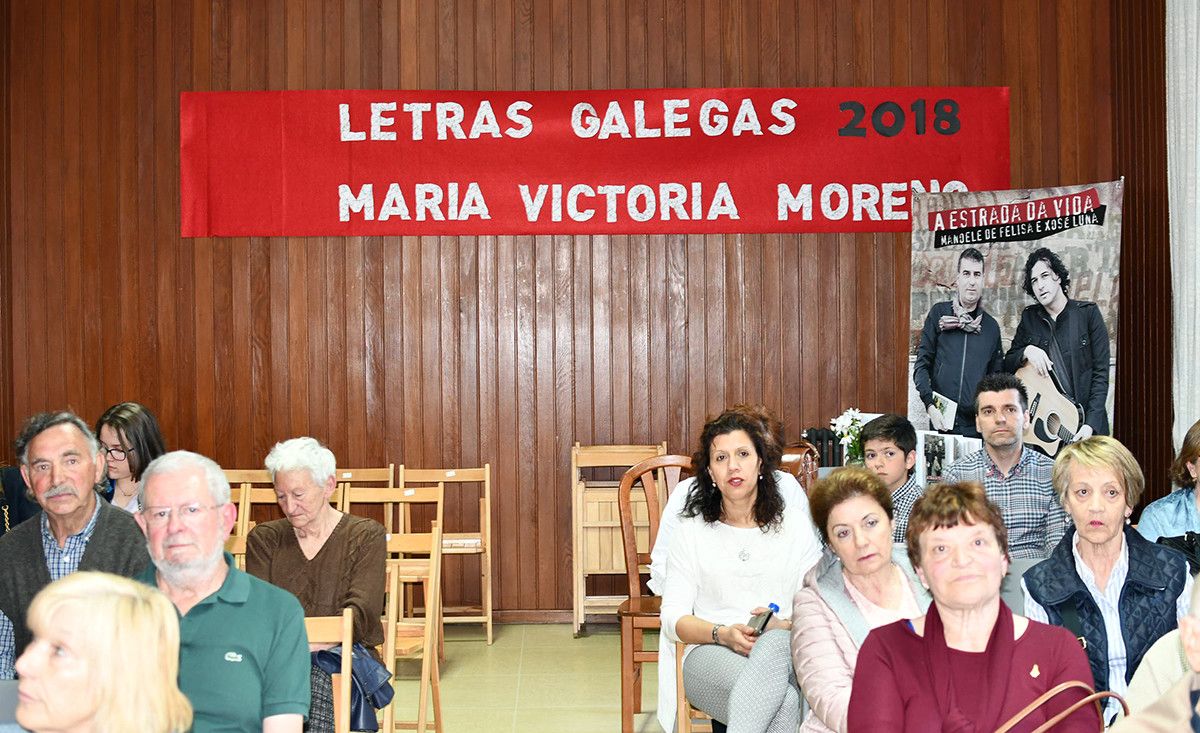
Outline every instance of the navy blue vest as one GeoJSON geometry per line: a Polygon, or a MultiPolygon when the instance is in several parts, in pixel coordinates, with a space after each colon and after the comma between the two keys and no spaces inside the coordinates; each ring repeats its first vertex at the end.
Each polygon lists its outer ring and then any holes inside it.
{"type": "MultiPolygon", "coordinates": [[[[1123,532],[1129,555],[1129,569],[1118,603],[1121,631],[1127,654],[1126,683],[1131,679],[1145,653],[1156,640],[1177,627],[1177,600],[1184,588],[1188,572],[1187,560],[1177,551],[1145,540],[1139,533],[1127,526],[1123,532]]],[[[1072,549],[1075,532],[1071,527],[1049,558],[1028,570],[1023,577],[1030,596],[1046,610],[1051,624],[1063,626],[1062,608],[1071,603],[1077,612],[1097,690],[1109,690],[1107,637],[1100,610],[1077,573],[1072,549]]]]}

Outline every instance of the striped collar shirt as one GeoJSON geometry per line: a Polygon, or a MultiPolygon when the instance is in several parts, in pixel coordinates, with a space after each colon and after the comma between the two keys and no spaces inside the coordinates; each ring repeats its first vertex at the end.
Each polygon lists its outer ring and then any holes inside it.
{"type": "Polygon", "coordinates": [[[893,507],[893,542],[905,544],[909,516],[916,501],[924,492],[924,488],[916,481],[915,474],[909,476],[905,483],[891,495],[893,507]]]}
{"type": "MultiPolygon", "coordinates": [[[[97,497],[95,509],[88,523],[78,533],[67,536],[64,546],[60,548],[56,539],[51,531],[45,511],[40,514],[39,518],[44,556],[48,572],[52,582],[77,570],[96,525],[99,512],[99,502],[102,500],[97,497]]],[[[0,611],[0,679],[11,679],[15,677],[15,636],[12,621],[0,611]]]]}
{"type": "Polygon", "coordinates": [[[1069,525],[1069,519],[1060,503],[1052,485],[1051,476],[1053,461],[1043,454],[1024,445],[1019,460],[1007,476],[998,468],[985,447],[955,462],[943,472],[944,482],[973,481],[983,484],[988,497],[1000,507],[1008,533],[1010,557],[1040,559],[1048,557],[1064,536],[1069,525]]]}

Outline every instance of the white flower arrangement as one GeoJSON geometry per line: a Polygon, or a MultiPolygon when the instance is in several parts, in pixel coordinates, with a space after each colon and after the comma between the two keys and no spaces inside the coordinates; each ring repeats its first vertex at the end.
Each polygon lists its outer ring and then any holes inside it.
{"type": "Polygon", "coordinates": [[[856,463],[861,464],[863,459],[863,450],[860,436],[864,421],[862,412],[856,408],[851,407],[837,417],[830,421],[831,428],[838,437],[842,446],[847,464],[856,463]]]}

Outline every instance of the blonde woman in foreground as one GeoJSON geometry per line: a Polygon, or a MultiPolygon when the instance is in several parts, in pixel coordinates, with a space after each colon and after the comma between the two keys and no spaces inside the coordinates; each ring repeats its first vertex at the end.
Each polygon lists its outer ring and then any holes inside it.
{"type": "Polygon", "coordinates": [[[20,679],[16,720],[25,728],[36,733],[55,731],[82,733],[184,733],[191,728],[192,707],[178,688],[179,627],[175,608],[158,590],[119,576],[97,572],[76,572],[48,585],[34,597],[28,613],[28,625],[35,637],[15,664],[20,679]]]}

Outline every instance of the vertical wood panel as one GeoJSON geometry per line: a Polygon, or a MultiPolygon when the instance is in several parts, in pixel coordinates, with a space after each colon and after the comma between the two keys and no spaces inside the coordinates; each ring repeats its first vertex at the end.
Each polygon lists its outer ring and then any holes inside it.
{"type": "MultiPolygon", "coordinates": [[[[415,466],[493,464],[496,604],[507,611],[563,609],[570,605],[569,447],[572,443],[659,442],[686,454],[704,417],[735,401],[763,401],[785,419],[791,437],[852,404],[870,410],[904,409],[909,255],[908,235],[810,235],[312,238],[181,240],[178,236],[178,95],[187,90],[366,88],[407,89],[558,89],[656,86],[990,84],[1011,87],[1013,186],[1043,186],[1127,176],[1123,289],[1128,293],[1120,324],[1120,372],[1150,377],[1118,380],[1116,431],[1144,462],[1152,493],[1164,486],[1170,431],[1168,259],[1165,226],[1161,0],[1142,5],[1095,1],[809,0],[594,0],[275,0],[248,4],[229,0],[14,0],[0,9],[8,51],[0,61],[6,116],[0,123],[0,217],[0,424],[11,432],[32,411],[71,405],[89,420],[114,401],[139,398],[159,411],[170,445],[200,450],[231,466],[257,466],[274,440],[309,433],[328,441],[344,465],[393,462],[415,466]]],[[[448,603],[475,599],[476,564],[449,564],[448,603]]],[[[470,523],[473,508],[455,497],[447,506],[449,521],[470,523]]]]}
{"type": "MultiPolygon", "coordinates": [[[[14,183],[18,175],[11,153],[12,106],[13,92],[8,53],[0,53],[0,171],[0,274],[0,314],[0,426],[8,426],[15,422],[13,406],[13,347],[12,248],[11,244],[15,226],[13,220],[14,183]]],[[[0,6],[0,34],[7,50],[10,30],[13,20],[11,6],[3,2],[0,6]]]]}
{"type": "MultiPolygon", "coordinates": [[[[1106,91],[1111,94],[1112,120],[1103,124],[1113,130],[1111,155],[1115,158],[1115,172],[1125,176],[1125,201],[1121,258],[1121,283],[1114,432],[1140,460],[1147,477],[1146,503],[1169,492],[1167,470],[1173,458],[1171,356],[1173,352],[1169,234],[1167,212],[1165,98],[1164,0],[1152,0],[1141,4],[1114,3],[1107,21],[1114,37],[1114,48],[1124,49],[1124,54],[1101,72],[1112,81],[1106,91]]],[[[1194,354],[1179,354],[1176,358],[1194,359],[1194,354]]],[[[1085,90],[1095,95],[1095,87],[1085,90]]],[[[1192,242],[1175,246],[1195,246],[1192,242]]]]}

